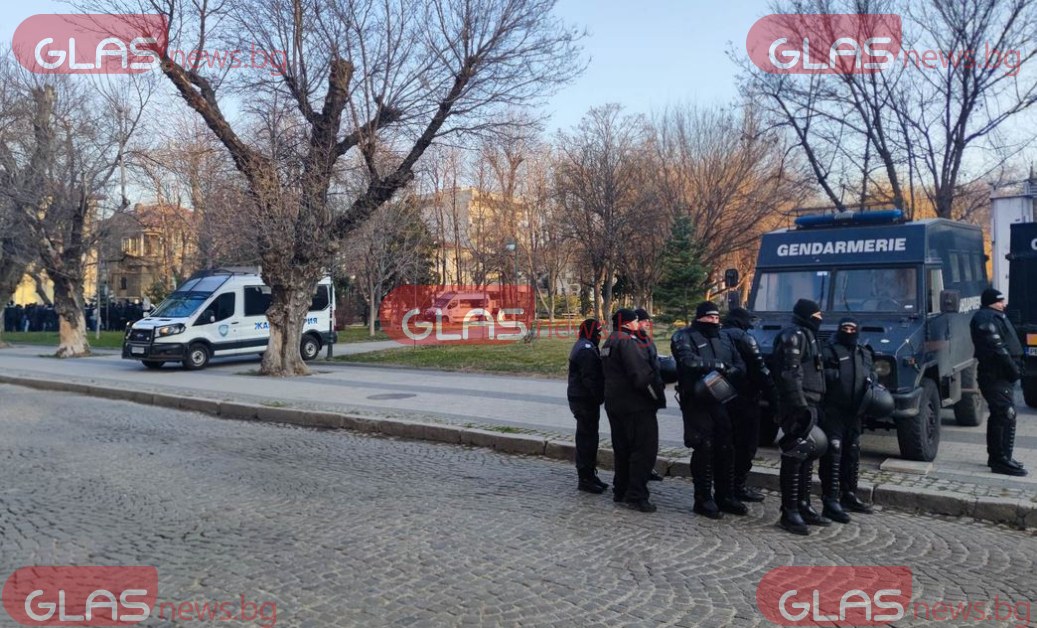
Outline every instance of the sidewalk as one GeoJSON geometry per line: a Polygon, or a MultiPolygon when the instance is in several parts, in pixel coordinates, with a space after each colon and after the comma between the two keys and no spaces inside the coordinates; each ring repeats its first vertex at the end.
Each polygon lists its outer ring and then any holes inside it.
{"type": "MultiPolygon", "coordinates": [[[[38,345],[0,349],[0,382],[114,398],[199,411],[234,418],[255,419],[322,427],[346,427],[398,436],[493,447],[500,450],[565,458],[572,456],[573,421],[565,401],[565,381],[521,376],[487,375],[315,362],[311,377],[288,379],[260,378],[255,375],[260,362],[255,357],[218,359],[206,371],[188,372],[170,366],[157,371],[145,370],[140,364],[107,353],[74,361],[40,357],[49,349],[38,345]]],[[[930,467],[893,458],[897,450],[895,434],[868,433],[863,437],[862,481],[873,487],[876,504],[940,514],[963,515],[1020,526],[1037,527],[1037,472],[1026,478],[995,477],[986,467],[984,428],[960,428],[948,417],[944,422],[940,457],[930,467]]],[[[688,450],[683,447],[679,412],[671,398],[670,407],[660,413],[660,470],[673,476],[688,476],[688,450]]],[[[1037,413],[1020,404],[1020,422],[1016,458],[1037,471],[1037,413]]],[[[777,488],[777,450],[763,447],[757,461],[755,482],[767,488],[777,488]]],[[[335,354],[385,348],[379,342],[335,346],[335,354]]],[[[602,466],[611,466],[611,450],[602,450],[602,466]]],[[[608,424],[602,420],[603,444],[608,444],[608,424]]]]}

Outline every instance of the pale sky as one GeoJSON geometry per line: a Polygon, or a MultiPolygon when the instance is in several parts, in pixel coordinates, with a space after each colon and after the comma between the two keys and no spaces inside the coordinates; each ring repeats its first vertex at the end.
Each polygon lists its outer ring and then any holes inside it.
{"type": "MultiPolygon", "coordinates": [[[[736,66],[725,54],[731,46],[744,50],[745,36],[753,22],[768,11],[761,0],[728,0],[722,3],[705,2],[701,0],[658,0],[640,5],[621,0],[559,0],[558,14],[569,23],[585,28],[590,35],[584,40],[585,53],[592,59],[585,73],[548,102],[549,130],[573,126],[590,107],[618,101],[630,112],[648,113],[676,103],[726,104],[736,97],[736,66]]],[[[8,46],[16,26],[32,14],[73,12],[68,5],[52,0],[31,0],[24,2],[5,0],[0,5],[0,40],[8,46]]]]}

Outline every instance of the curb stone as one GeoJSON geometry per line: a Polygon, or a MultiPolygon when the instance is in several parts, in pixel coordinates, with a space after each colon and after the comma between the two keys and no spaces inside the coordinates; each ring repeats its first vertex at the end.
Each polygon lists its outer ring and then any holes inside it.
{"type": "MultiPolygon", "coordinates": [[[[0,382],[40,390],[64,392],[197,412],[230,419],[271,422],[319,428],[338,428],[410,439],[483,447],[512,454],[541,456],[570,462],[574,460],[575,447],[572,443],[521,434],[509,434],[480,429],[393,419],[376,419],[339,413],[270,406],[120,389],[93,384],[40,380],[0,374],[0,382]]],[[[1037,528],[1037,503],[1020,498],[979,497],[955,492],[881,484],[871,486],[861,483],[858,492],[861,498],[876,505],[910,512],[957,516],[970,516],[978,520],[1006,524],[1019,529],[1037,528]]],[[[690,470],[687,458],[659,457],[656,468],[661,474],[671,477],[689,477],[690,470]]],[[[756,466],[750,473],[749,480],[755,487],[778,491],[778,469],[756,466]]],[[[599,448],[599,468],[612,469],[614,460],[612,449],[599,448]]]]}

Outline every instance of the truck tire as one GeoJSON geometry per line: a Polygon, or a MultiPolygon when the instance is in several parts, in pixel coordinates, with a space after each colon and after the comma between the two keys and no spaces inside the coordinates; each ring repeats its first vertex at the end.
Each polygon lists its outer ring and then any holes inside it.
{"type": "Polygon", "coordinates": [[[201,370],[208,364],[211,354],[208,347],[202,343],[197,342],[192,344],[188,348],[187,355],[182,363],[185,370],[201,370]]]}
{"type": "Polygon", "coordinates": [[[310,361],[316,358],[319,353],[321,346],[320,341],[312,335],[306,333],[302,338],[300,350],[301,356],[304,361],[310,361]]]}
{"type": "Polygon", "coordinates": [[[898,442],[901,455],[904,459],[930,462],[934,460],[938,452],[940,440],[940,417],[941,401],[938,388],[932,380],[924,379],[922,383],[923,392],[918,416],[896,420],[898,442]]]}
{"type": "MultiPolygon", "coordinates": [[[[960,401],[953,406],[954,413],[957,425],[961,426],[972,427],[981,425],[984,413],[984,402],[980,393],[963,392],[960,401]]],[[[963,389],[977,389],[978,385],[976,381],[975,366],[967,369],[961,373],[962,380],[961,384],[963,389]]]]}
{"type": "Polygon", "coordinates": [[[166,363],[163,361],[141,360],[142,363],[146,368],[154,370],[159,369],[166,363]]]}
{"type": "Polygon", "coordinates": [[[1022,380],[1022,386],[1024,398],[1026,405],[1032,408],[1037,408],[1037,377],[1027,377],[1022,380]]]}

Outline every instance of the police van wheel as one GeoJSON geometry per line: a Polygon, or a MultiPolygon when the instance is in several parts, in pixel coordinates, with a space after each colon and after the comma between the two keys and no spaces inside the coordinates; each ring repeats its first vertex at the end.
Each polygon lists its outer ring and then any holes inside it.
{"type": "Polygon", "coordinates": [[[164,361],[160,361],[142,360],[141,362],[146,368],[154,370],[159,369],[166,363],[164,361]]]}
{"type": "MultiPolygon", "coordinates": [[[[969,427],[979,426],[982,422],[984,412],[982,395],[975,393],[963,392],[960,401],[954,405],[953,409],[957,425],[969,427]]],[[[975,376],[975,366],[961,372],[961,385],[963,389],[974,389],[978,387],[975,376]]]]}
{"type": "Polygon", "coordinates": [[[310,361],[316,358],[320,350],[320,342],[311,335],[304,335],[302,340],[300,349],[301,355],[304,361],[310,361]]]}
{"type": "Polygon", "coordinates": [[[938,388],[931,379],[923,379],[923,392],[918,416],[897,420],[897,435],[900,452],[902,457],[909,460],[924,461],[929,462],[934,460],[938,452],[940,440],[940,417],[941,401],[938,388]]]}
{"type": "Polygon", "coordinates": [[[1023,379],[1022,384],[1024,398],[1026,405],[1032,408],[1037,408],[1037,377],[1028,377],[1023,379]]]}
{"type": "Polygon", "coordinates": [[[209,350],[204,344],[198,343],[194,343],[189,346],[186,359],[183,361],[183,365],[186,370],[199,370],[205,368],[209,362],[210,354],[209,350]]]}

